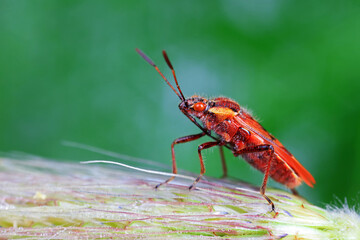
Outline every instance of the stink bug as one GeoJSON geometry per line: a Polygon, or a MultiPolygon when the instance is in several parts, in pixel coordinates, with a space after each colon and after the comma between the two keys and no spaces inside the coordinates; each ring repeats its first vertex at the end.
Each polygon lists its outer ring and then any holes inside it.
{"type": "MultiPolygon", "coordinates": [[[[174,140],[171,146],[173,170],[174,175],[177,171],[174,148],[176,144],[188,142],[195,140],[207,135],[215,141],[206,142],[198,146],[198,152],[201,168],[200,174],[189,189],[193,189],[200,180],[205,172],[205,168],[201,152],[206,149],[216,146],[220,146],[220,152],[225,176],[227,173],[223,152],[223,146],[231,150],[235,156],[240,156],[255,168],[264,173],[264,178],[260,190],[261,194],[271,206],[273,211],[275,211],[275,207],[272,201],[265,194],[268,176],[292,190],[294,194],[297,194],[295,188],[300,185],[303,181],[312,188],[315,183],[315,179],[277,139],[268,132],[243,108],[233,100],[223,97],[208,99],[195,95],[188,98],[185,98],[179,86],[174,69],[165,51],[163,51],[163,56],[173,75],[177,91],[171,84],[154,63],[141,50],[135,49],[150,65],[152,65],[165,81],[181,100],[178,106],[182,113],[192,121],[202,132],[197,134],[185,136],[174,140]]],[[[156,188],[171,181],[175,178],[173,176],[164,182],[157,185],[156,188]]]]}

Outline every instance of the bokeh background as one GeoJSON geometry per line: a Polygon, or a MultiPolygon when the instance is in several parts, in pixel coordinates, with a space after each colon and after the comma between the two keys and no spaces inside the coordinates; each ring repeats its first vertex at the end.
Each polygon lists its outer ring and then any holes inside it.
{"type": "MultiPolygon", "coordinates": [[[[120,153],[168,164],[171,162],[170,145],[174,138],[200,132],[177,108],[179,100],[151,66],[138,56],[134,49],[141,48],[157,63],[166,76],[173,78],[161,55],[161,49],[167,49],[185,95],[199,94],[209,97],[222,95],[233,98],[243,106],[251,109],[264,126],[284,144],[317,179],[314,189],[304,186],[299,188],[300,193],[318,205],[347,200],[352,206],[359,201],[360,179],[360,1],[328,1],[324,2],[283,0],[175,1],[5,1],[0,1],[0,150],[5,153],[20,151],[53,159],[78,161],[102,158],[111,159],[91,152],[62,146],[61,141],[67,140],[88,144],[120,153]]],[[[227,150],[226,154],[231,176],[260,185],[263,176],[242,160],[234,157],[227,150]]],[[[177,146],[176,150],[179,168],[198,174],[197,145],[207,139],[177,146]]],[[[207,176],[221,176],[219,154],[217,149],[205,152],[207,176]]],[[[282,187],[272,181],[271,186],[282,187]]],[[[156,165],[145,167],[155,169],[156,165]]]]}

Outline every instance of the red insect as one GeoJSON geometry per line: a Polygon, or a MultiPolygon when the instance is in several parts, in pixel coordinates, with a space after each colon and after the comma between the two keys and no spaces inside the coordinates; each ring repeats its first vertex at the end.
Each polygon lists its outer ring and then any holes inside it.
{"type": "MultiPolygon", "coordinates": [[[[293,193],[297,194],[295,187],[299,186],[303,181],[312,188],[315,183],[315,179],[277,139],[268,132],[243,108],[237,103],[229,98],[221,97],[208,99],[195,95],[189,98],[185,98],[178,84],[174,69],[165,51],[163,51],[163,56],[166,62],[173,74],[178,91],[173,87],[155,64],[142,52],[138,48],[136,50],[147,62],[153,66],[180,99],[179,109],[196,125],[203,131],[200,133],[179,138],[174,141],[171,146],[173,169],[173,173],[177,174],[174,146],[180,143],[190,142],[206,135],[212,138],[214,141],[204,143],[198,146],[198,152],[201,168],[200,175],[188,189],[192,190],[205,172],[205,168],[201,152],[206,149],[216,146],[220,146],[220,151],[223,167],[225,177],[227,173],[222,147],[224,146],[231,150],[235,156],[240,156],[246,160],[251,165],[265,174],[260,191],[261,195],[265,198],[272,207],[272,211],[275,211],[275,207],[272,201],[265,194],[267,182],[269,176],[278,182],[291,189],[293,193]]],[[[171,181],[175,178],[172,177],[162,183],[157,185],[156,188],[171,181]]]]}

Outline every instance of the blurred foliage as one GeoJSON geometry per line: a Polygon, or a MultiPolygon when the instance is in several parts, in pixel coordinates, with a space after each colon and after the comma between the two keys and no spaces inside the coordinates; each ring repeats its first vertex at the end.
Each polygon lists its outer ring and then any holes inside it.
{"type": "MultiPolygon", "coordinates": [[[[360,69],[358,65],[360,58],[360,1],[328,1],[324,2],[283,0],[247,1],[141,1],[0,1],[0,151],[7,152],[15,150],[58,159],[95,159],[101,157],[93,153],[61,146],[61,140],[68,140],[89,144],[125,154],[171,164],[170,144],[177,137],[200,132],[177,109],[178,99],[157,73],[133,51],[137,47],[150,55],[167,77],[172,77],[161,56],[161,50],[166,49],[173,63],[185,95],[200,94],[211,97],[221,95],[233,98],[243,106],[250,108],[265,127],[285,145],[315,177],[317,181],[314,189],[304,186],[300,187],[301,194],[318,204],[334,202],[334,195],[343,201],[345,197],[352,203],[359,200],[360,166],[360,69]]],[[[176,151],[179,168],[198,173],[199,169],[196,147],[206,138],[195,142],[177,146],[176,151]]],[[[261,174],[227,152],[230,175],[259,185],[263,179],[261,174]]],[[[218,150],[205,152],[208,176],[221,176],[218,150]]],[[[280,186],[270,181],[270,186],[280,186]]]]}

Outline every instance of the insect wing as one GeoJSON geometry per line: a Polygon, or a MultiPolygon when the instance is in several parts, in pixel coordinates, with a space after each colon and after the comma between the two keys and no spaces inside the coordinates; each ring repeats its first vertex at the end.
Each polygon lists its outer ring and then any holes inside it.
{"type": "Polygon", "coordinates": [[[243,112],[236,116],[235,117],[236,121],[238,122],[240,126],[244,128],[257,135],[264,140],[264,142],[273,146],[276,155],[290,167],[305,183],[311,187],[315,184],[315,179],[296,159],[283,145],[257,122],[250,114],[243,112]]]}

